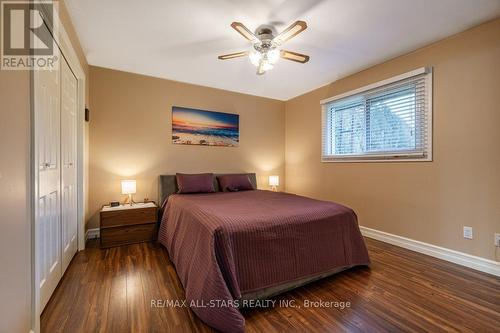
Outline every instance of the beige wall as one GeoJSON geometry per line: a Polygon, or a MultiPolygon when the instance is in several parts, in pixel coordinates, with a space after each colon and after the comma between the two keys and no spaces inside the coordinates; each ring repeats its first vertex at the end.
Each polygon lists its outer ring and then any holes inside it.
{"type": "Polygon", "coordinates": [[[493,244],[493,232],[500,232],[500,27],[500,18],[447,39],[355,74],[286,102],[286,185],[288,191],[339,202],[352,207],[358,214],[361,225],[490,259],[495,259],[495,248],[493,244]],[[434,66],[433,104],[434,118],[434,162],[362,163],[320,163],[321,110],[319,100],[394,76],[422,66],[434,66]],[[465,225],[474,227],[474,240],[464,240],[461,228],[465,225]]]}
{"type": "Polygon", "coordinates": [[[30,126],[29,79],[29,71],[0,71],[0,157],[0,214],[0,275],[0,332],[29,332],[31,325],[31,316],[30,312],[31,302],[31,233],[29,194],[28,190],[30,170],[30,126]]]}
{"type": "Polygon", "coordinates": [[[92,218],[88,224],[88,229],[98,227],[98,213],[101,206],[112,200],[123,200],[124,196],[120,195],[120,180],[130,178],[137,180],[137,201],[146,197],[157,200],[157,183],[159,174],[171,174],[177,172],[257,172],[259,187],[266,188],[268,175],[278,174],[284,182],[284,149],[285,127],[284,102],[270,99],[144,76],[91,66],[90,73],[90,97],[92,116],[90,124],[90,210],[92,218]],[[240,147],[215,147],[176,145],[171,144],[171,110],[173,105],[240,114],[240,147]]]}

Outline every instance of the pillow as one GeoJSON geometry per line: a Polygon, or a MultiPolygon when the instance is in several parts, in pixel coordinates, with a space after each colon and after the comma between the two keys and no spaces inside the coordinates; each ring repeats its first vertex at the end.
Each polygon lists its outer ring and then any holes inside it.
{"type": "Polygon", "coordinates": [[[178,187],[178,192],[176,192],[180,194],[191,193],[210,193],[215,192],[212,173],[196,174],[184,174],[176,173],[176,179],[178,187]]]}
{"type": "Polygon", "coordinates": [[[217,177],[219,182],[220,187],[223,192],[230,192],[250,190],[255,190],[247,174],[234,174],[232,175],[223,175],[217,177]]]}

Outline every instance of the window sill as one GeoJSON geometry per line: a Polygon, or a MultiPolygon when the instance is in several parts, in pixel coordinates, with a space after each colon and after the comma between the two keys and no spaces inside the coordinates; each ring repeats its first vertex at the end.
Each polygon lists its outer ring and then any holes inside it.
{"type": "Polygon", "coordinates": [[[322,157],[321,160],[322,163],[365,163],[402,162],[433,162],[432,156],[419,157],[411,156],[395,156],[379,157],[381,156],[374,157],[362,156],[356,157],[347,157],[322,157]]]}

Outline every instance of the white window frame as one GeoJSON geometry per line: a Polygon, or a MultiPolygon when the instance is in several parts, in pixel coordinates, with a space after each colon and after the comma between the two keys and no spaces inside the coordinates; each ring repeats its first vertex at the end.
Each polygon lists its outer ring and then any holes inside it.
{"type": "Polygon", "coordinates": [[[412,71],[353,90],[320,101],[322,112],[321,155],[321,162],[414,162],[431,162],[433,159],[432,154],[433,140],[433,104],[432,100],[433,90],[432,86],[433,78],[433,74],[432,67],[422,67],[412,71]],[[327,143],[323,141],[331,135],[324,132],[330,127],[326,125],[327,120],[328,104],[334,101],[346,98],[401,81],[407,79],[418,76],[425,73],[426,99],[427,104],[426,108],[427,114],[427,153],[424,157],[420,154],[404,153],[399,154],[393,152],[385,154],[383,153],[365,154],[353,156],[349,155],[344,156],[338,155],[326,155],[324,150],[327,143]]]}

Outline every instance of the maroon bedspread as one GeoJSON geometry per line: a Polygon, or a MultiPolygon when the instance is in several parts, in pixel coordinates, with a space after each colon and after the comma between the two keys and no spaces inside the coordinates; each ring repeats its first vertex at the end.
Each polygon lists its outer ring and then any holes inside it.
{"type": "Polygon", "coordinates": [[[170,196],[163,216],[158,239],[167,248],[186,293],[187,303],[196,302],[192,309],[207,324],[224,332],[244,332],[244,318],[231,301],[239,299],[242,294],[325,272],[340,267],[369,264],[369,256],[358,226],[356,215],[351,209],[335,203],[316,200],[291,194],[257,190],[240,192],[176,195],[170,196]]]}

